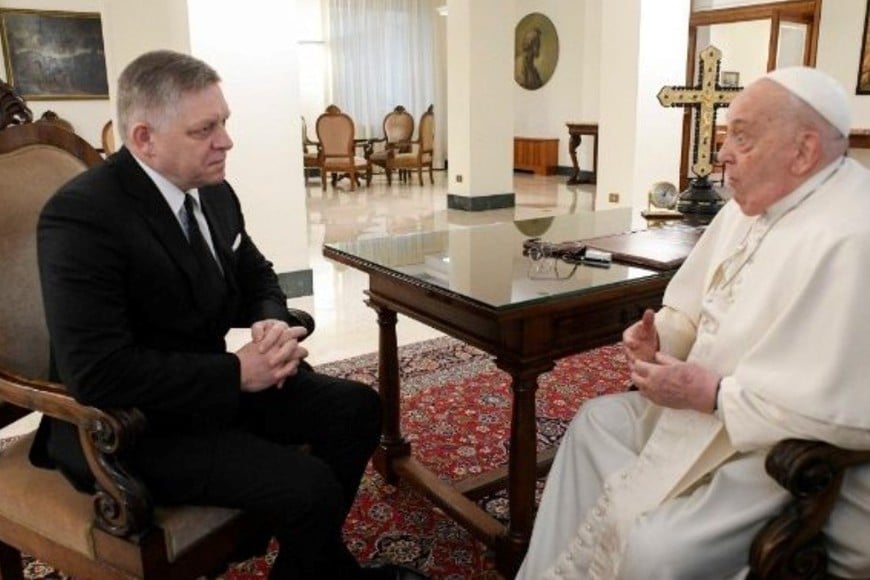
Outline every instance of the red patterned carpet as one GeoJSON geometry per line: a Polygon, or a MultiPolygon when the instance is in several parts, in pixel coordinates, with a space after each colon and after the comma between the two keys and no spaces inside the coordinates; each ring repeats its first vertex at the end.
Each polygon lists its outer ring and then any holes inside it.
{"type": "MultiPolygon", "coordinates": [[[[452,339],[441,338],[399,348],[403,404],[402,431],[411,442],[415,455],[443,478],[458,480],[506,463],[511,400],[508,375],[497,369],[488,355],[452,339]]],[[[346,542],[361,561],[378,560],[412,565],[428,574],[433,580],[500,579],[487,548],[421,496],[402,484],[395,488],[369,468],[357,501],[345,525],[346,542]]],[[[628,385],[628,371],[620,346],[610,346],[560,360],[554,370],[540,378],[537,402],[539,449],[550,447],[559,440],[567,424],[584,400],[598,395],[625,390],[628,385]]],[[[345,376],[374,385],[377,377],[376,355],[365,355],[317,367],[322,372],[345,376]]],[[[270,555],[230,567],[223,580],[253,580],[267,577],[270,555]]],[[[481,505],[498,519],[506,519],[507,495],[500,493],[481,500],[481,505]]],[[[33,561],[25,578],[65,578],[33,561]]]]}

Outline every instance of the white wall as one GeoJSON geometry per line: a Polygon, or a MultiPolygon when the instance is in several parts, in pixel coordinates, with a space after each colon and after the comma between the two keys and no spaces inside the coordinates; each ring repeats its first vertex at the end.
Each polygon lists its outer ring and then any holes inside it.
{"type": "Polygon", "coordinates": [[[447,37],[448,89],[447,100],[450,111],[448,126],[451,140],[449,146],[449,193],[466,198],[513,193],[512,164],[512,148],[513,126],[509,121],[513,116],[513,52],[514,26],[509,17],[497,9],[503,6],[502,0],[476,0],[472,3],[464,0],[448,0],[449,9],[447,37]]]}
{"type": "Polygon", "coordinates": [[[601,71],[620,71],[615,74],[601,73],[599,169],[595,203],[597,209],[613,207],[609,194],[618,194],[617,205],[645,207],[648,191],[653,182],[665,180],[676,182],[678,174],[682,119],[682,110],[662,107],[656,97],[662,86],[677,84],[684,78],[687,37],[679,32],[687,29],[689,10],[686,4],[662,3],[657,0],[609,0],[602,2],[601,19],[602,38],[601,49],[601,71]],[[607,34],[613,30],[620,30],[622,34],[607,34]]]}
{"type": "Polygon", "coordinates": [[[298,42],[300,86],[299,84],[299,95],[300,115],[306,119],[309,138],[316,139],[315,124],[317,117],[324,112],[329,103],[325,70],[328,65],[323,30],[323,19],[322,0],[295,0],[299,12],[294,19],[298,42]]]}
{"type": "Polygon", "coordinates": [[[228,157],[227,178],[239,194],[245,213],[247,226],[259,248],[273,263],[277,272],[291,272],[307,269],[309,265],[306,202],[306,193],[302,176],[302,158],[300,134],[299,74],[294,21],[296,0],[247,0],[244,10],[239,10],[237,2],[226,0],[188,0],[191,53],[214,66],[223,79],[222,87],[232,114],[227,126],[236,145],[228,157]],[[232,42],[227,41],[228,30],[233,30],[232,42]]]}
{"type": "MultiPolygon", "coordinates": [[[[830,73],[844,85],[851,96],[852,128],[870,128],[870,95],[855,95],[858,75],[863,30],[867,5],[866,0],[829,0],[823,3],[822,16],[817,57],[817,67],[830,73]]],[[[870,150],[862,149],[850,150],[850,155],[870,167],[870,150]]]]}
{"type": "MultiPolygon", "coordinates": [[[[737,71],[740,75],[740,83],[744,86],[763,75],[767,72],[767,59],[769,39],[771,24],[769,20],[759,20],[721,25],[714,25],[710,27],[710,44],[722,50],[721,71],[737,71]]],[[[699,43],[698,50],[703,50],[704,46],[699,43]]]]}
{"type": "MultiPolygon", "coordinates": [[[[675,2],[663,3],[658,0],[641,0],[640,35],[638,46],[638,82],[636,112],[638,136],[635,146],[634,178],[631,189],[622,192],[627,199],[621,200],[622,204],[628,204],[642,209],[647,206],[648,194],[652,184],[661,181],[677,182],[676,178],[679,174],[679,158],[673,153],[681,148],[683,108],[663,108],[656,97],[663,86],[671,85],[684,74],[684,60],[676,57],[687,53],[688,37],[679,33],[688,28],[689,6],[675,2]]],[[[599,190],[596,200],[601,206],[605,203],[603,192],[599,190]]]]}

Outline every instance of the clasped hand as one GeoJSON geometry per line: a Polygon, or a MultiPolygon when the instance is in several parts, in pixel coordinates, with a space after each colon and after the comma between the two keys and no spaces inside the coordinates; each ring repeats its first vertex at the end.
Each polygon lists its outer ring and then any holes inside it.
{"type": "Polygon", "coordinates": [[[291,327],[281,320],[267,319],[255,323],[251,328],[251,340],[235,352],[241,364],[241,391],[256,392],[274,385],[280,388],[287,377],[295,375],[302,360],[308,355],[308,350],[299,345],[299,340],[307,334],[306,328],[299,326],[291,327]]]}
{"type": "Polygon", "coordinates": [[[711,371],[695,363],[686,362],[659,351],[659,344],[654,322],[654,311],[647,309],[641,320],[625,330],[623,334],[623,341],[628,359],[632,382],[650,401],[661,406],[677,409],[691,409],[705,413],[714,411],[719,377],[711,371]]]}

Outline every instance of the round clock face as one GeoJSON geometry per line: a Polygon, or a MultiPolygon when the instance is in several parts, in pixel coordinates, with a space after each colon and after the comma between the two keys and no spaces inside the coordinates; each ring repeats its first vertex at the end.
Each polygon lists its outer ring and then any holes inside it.
{"type": "Polygon", "coordinates": [[[650,201],[655,207],[665,209],[672,209],[676,206],[678,194],[676,187],[672,184],[668,182],[656,182],[652,187],[649,193],[650,201]]]}

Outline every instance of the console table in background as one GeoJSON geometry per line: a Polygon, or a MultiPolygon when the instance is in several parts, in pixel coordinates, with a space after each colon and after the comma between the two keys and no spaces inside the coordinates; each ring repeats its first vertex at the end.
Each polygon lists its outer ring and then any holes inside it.
{"type": "Polygon", "coordinates": [[[580,170],[576,150],[581,142],[581,136],[586,135],[593,137],[593,162],[592,171],[588,183],[595,184],[597,179],[598,132],[598,123],[580,123],[568,122],[567,124],[569,135],[569,153],[573,166],[573,173],[566,184],[572,185],[584,182],[580,180],[580,170]]]}
{"type": "Polygon", "coordinates": [[[514,137],[514,169],[527,170],[533,171],[537,175],[551,175],[555,173],[558,163],[558,138],[542,138],[514,137]]]}
{"type": "Polygon", "coordinates": [[[849,148],[866,149],[870,149],[870,129],[852,129],[849,136],[849,148]]]}

